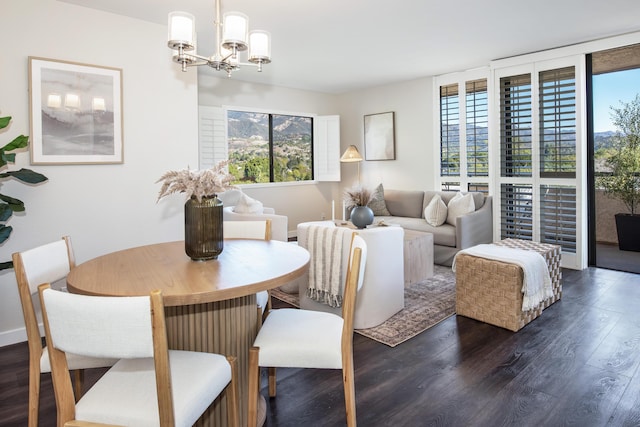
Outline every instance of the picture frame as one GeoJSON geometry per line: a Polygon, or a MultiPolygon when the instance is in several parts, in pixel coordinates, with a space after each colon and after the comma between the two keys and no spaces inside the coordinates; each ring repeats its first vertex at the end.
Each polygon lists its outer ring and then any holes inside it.
{"type": "Polygon", "coordinates": [[[395,112],[385,112],[376,114],[364,115],[364,134],[365,160],[395,160],[395,112]]]}
{"type": "Polygon", "coordinates": [[[30,127],[31,135],[30,151],[32,164],[114,164],[123,163],[122,69],[29,56],[30,127]]]}

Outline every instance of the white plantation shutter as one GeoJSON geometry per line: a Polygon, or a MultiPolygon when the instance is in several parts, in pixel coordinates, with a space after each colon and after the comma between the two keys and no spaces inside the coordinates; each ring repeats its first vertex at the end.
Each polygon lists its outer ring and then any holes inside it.
{"type": "Polygon", "coordinates": [[[314,118],[314,179],[317,181],[340,181],[341,177],[340,172],[340,118],[337,116],[319,116],[314,118]]]}
{"type": "Polygon", "coordinates": [[[226,132],[226,118],[224,109],[220,107],[204,106],[199,106],[199,168],[202,169],[210,168],[219,162],[228,158],[228,148],[226,132]]]}

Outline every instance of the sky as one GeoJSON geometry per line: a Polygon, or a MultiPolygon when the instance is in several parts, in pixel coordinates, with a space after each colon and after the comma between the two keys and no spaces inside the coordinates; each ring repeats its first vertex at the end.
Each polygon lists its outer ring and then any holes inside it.
{"type": "Polygon", "coordinates": [[[610,105],[617,108],[621,106],[620,101],[627,103],[635,98],[636,94],[640,93],[640,68],[630,70],[604,74],[593,76],[594,132],[614,131],[615,129],[611,122],[610,113],[610,105]]]}

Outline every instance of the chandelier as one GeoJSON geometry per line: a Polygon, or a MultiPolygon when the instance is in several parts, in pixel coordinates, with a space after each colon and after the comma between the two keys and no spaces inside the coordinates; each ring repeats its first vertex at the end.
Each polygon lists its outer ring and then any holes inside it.
{"type": "Polygon", "coordinates": [[[191,66],[207,65],[218,71],[225,71],[230,78],[232,71],[239,69],[241,65],[257,66],[258,72],[262,72],[262,66],[271,62],[270,36],[268,32],[260,30],[248,31],[248,18],[245,14],[238,12],[229,12],[225,13],[221,22],[220,0],[215,0],[216,15],[214,22],[216,33],[216,52],[209,57],[199,55],[196,51],[195,17],[189,13],[177,11],[169,13],[168,20],[168,47],[174,51],[173,61],[180,63],[183,73],[191,66]],[[239,52],[248,50],[248,63],[239,63],[239,52]]]}

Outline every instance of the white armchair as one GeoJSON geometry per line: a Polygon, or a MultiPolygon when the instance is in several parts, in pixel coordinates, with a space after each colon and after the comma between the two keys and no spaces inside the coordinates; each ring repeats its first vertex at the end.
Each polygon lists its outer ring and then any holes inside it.
{"type": "MultiPolygon", "coordinates": [[[[377,227],[368,229],[352,230],[359,234],[367,244],[367,258],[363,285],[357,296],[354,321],[354,329],[363,329],[377,326],[404,308],[404,277],[403,246],[404,230],[400,227],[377,227]]],[[[301,309],[330,312],[340,314],[340,308],[334,308],[310,299],[306,293],[308,285],[308,275],[304,275],[298,282],[298,290],[301,309]]],[[[311,225],[325,225],[329,227],[336,227],[332,221],[300,223],[297,228],[298,244],[302,246],[306,245],[307,228],[311,225]]],[[[351,233],[345,233],[343,240],[343,259],[348,256],[349,244],[351,233]]]]}
{"type": "Polygon", "coordinates": [[[236,212],[235,208],[241,198],[246,195],[239,190],[231,190],[217,196],[223,201],[223,221],[257,221],[271,219],[271,237],[273,240],[288,241],[288,217],[284,215],[280,215],[276,214],[274,209],[269,207],[261,207],[256,213],[246,212],[236,212]]]}

